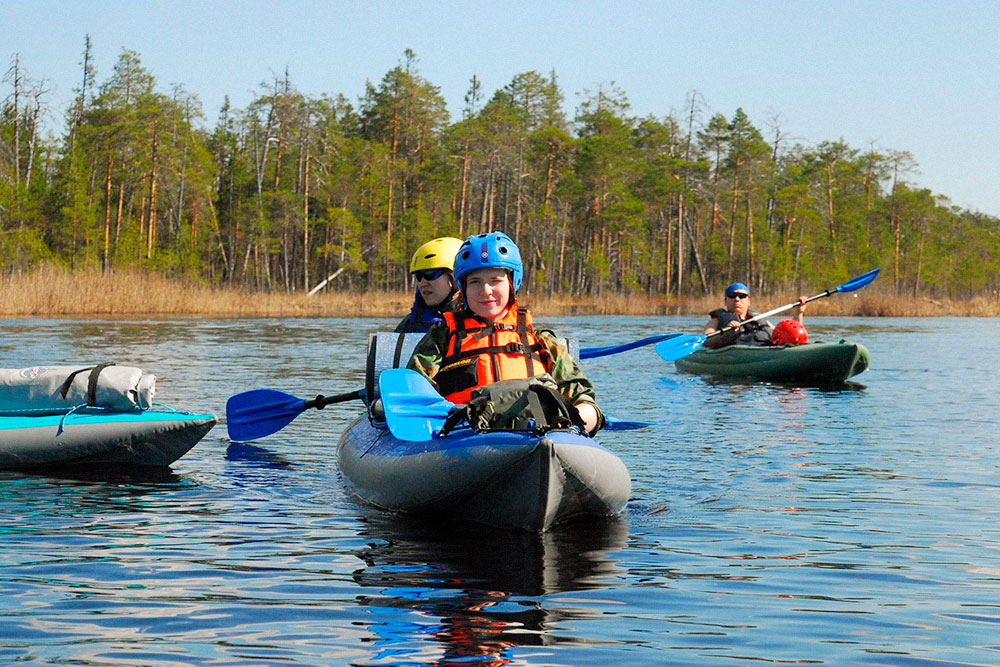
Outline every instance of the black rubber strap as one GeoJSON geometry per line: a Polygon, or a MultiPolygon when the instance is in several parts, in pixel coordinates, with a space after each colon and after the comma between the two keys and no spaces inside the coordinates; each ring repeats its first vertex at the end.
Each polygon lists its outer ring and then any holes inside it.
{"type": "Polygon", "coordinates": [[[64,382],[60,390],[60,396],[62,399],[66,399],[69,390],[76,376],[80,373],[92,370],[92,367],[79,369],[71,373],[64,382]]]}
{"type": "Polygon", "coordinates": [[[527,342],[526,314],[527,310],[526,307],[519,307],[517,311],[517,329],[526,363],[526,367],[527,377],[532,377],[535,375],[533,371],[532,350],[528,347],[527,342]]]}
{"type": "Polygon", "coordinates": [[[96,406],[96,395],[98,379],[101,372],[107,367],[117,365],[113,362],[99,364],[92,369],[88,380],[87,403],[88,406],[96,406]]]}

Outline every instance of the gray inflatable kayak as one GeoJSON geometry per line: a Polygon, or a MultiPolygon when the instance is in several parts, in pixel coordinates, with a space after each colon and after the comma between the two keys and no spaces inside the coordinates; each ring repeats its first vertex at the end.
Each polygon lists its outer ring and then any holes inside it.
{"type": "Polygon", "coordinates": [[[575,431],[554,430],[541,435],[517,431],[476,432],[466,427],[427,442],[411,442],[394,438],[386,426],[364,415],[353,423],[339,439],[337,454],[340,471],[351,492],[366,503],[385,510],[430,517],[437,521],[471,521],[498,527],[540,532],[567,520],[584,517],[615,517],[623,512],[631,491],[630,474],[620,458],[594,440],[575,431]]]}
{"type": "MultiPolygon", "coordinates": [[[[576,430],[552,430],[540,435],[522,431],[477,432],[466,426],[427,441],[408,441],[392,436],[377,401],[342,433],[337,448],[337,458],[342,477],[350,492],[362,502],[384,510],[428,518],[444,524],[456,521],[470,521],[495,527],[543,532],[558,523],[577,518],[616,517],[624,511],[631,491],[631,477],[620,457],[576,430]]],[[[376,399],[381,371],[404,366],[423,334],[399,334],[379,332],[370,336],[366,374],[366,395],[376,399]]],[[[574,352],[575,340],[566,345],[574,352]]]]}
{"type": "Polygon", "coordinates": [[[71,413],[33,416],[0,416],[0,469],[10,469],[89,464],[116,464],[138,466],[167,466],[185,454],[201,440],[216,423],[215,415],[155,409],[127,412],[81,409],[71,413]]]}

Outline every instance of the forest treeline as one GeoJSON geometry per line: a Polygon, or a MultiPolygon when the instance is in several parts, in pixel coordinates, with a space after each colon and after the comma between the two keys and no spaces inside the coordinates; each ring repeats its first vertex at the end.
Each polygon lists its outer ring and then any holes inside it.
{"type": "Polygon", "coordinates": [[[33,80],[17,55],[6,73],[0,130],[0,263],[8,274],[53,264],[72,269],[143,270],[225,286],[266,291],[304,291],[326,282],[324,290],[353,291],[408,290],[408,259],[415,246],[433,237],[504,229],[521,245],[526,265],[524,289],[540,294],[681,296],[706,293],[736,278],[769,291],[829,286],[876,266],[882,266],[881,289],[962,298],[991,293],[1000,270],[999,219],[953,206],[913,181],[918,166],[907,151],[852,147],[837,139],[809,146],[789,140],[776,120],[760,128],[740,108],[728,115],[711,112],[697,92],[689,93],[681,111],[658,117],[633,117],[626,94],[612,84],[584,93],[571,119],[555,73],[523,72],[489,95],[472,76],[460,118],[451,119],[437,87],[422,76],[410,51],[354,104],[339,93],[310,98],[297,91],[287,74],[262,85],[252,103],[240,110],[226,102],[211,125],[196,97],[177,84],[164,93],[134,51],[123,49],[111,73],[98,77],[89,36],[82,51],[79,88],[69,109],[49,109],[45,82],[33,80]],[[58,131],[46,131],[43,118],[61,116],[58,131]]]}

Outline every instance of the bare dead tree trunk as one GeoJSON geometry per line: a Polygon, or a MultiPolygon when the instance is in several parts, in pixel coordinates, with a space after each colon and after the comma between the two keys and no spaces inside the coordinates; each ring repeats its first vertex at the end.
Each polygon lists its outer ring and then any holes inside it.
{"type": "Polygon", "coordinates": [[[680,300],[682,293],[684,266],[684,248],[685,206],[685,194],[683,190],[678,194],[677,203],[677,225],[678,233],[676,259],[677,282],[675,292],[676,297],[680,300]]]}
{"type": "Polygon", "coordinates": [[[459,210],[459,237],[464,238],[464,232],[466,219],[467,197],[469,178],[469,169],[468,142],[466,142],[464,152],[462,159],[461,182],[459,210]]]}
{"type": "Polygon", "coordinates": [[[105,199],[104,241],[103,262],[103,270],[107,273],[110,269],[110,238],[112,177],[113,156],[109,150],[107,158],[107,172],[105,182],[105,199]]]}
{"type": "Polygon", "coordinates": [[[154,252],[157,222],[157,191],[158,169],[158,145],[159,137],[157,128],[154,123],[154,130],[151,159],[150,182],[149,209],[149,219],[148,232],[147,251],[146,255],[148,259],[152,258],[154,252]]]}
{"type": "Polygon", "coordinates": [[[309,221],[309,197],[310,175],[310,158],[308,145],[307,143],[306,150],[304,170],[303,203],[303,224],[304,228],[303,237],[303,261],[304,289],[309,289],[310,280],[309,267],[310,246],[309,221]]]}
{"type": "Polygon", "coordinates": [[[34,102],[31,117],[31,122],[29,138],[28,157],[25,180],[25,189],[30,188],[31,179],[34,163],[38,132],[38,126],[41,108],[41,96],[43,92],[41,88],[37,88],[32,91],[34,102]]]}
{"type": "Polygon", "coordinates": [[[707,279],[705,273],[700,257],[695,237],[689,225],[688,227],[688,237],[693,255],[694,256],[696,268],[699,276],[703,291],[707,294],[708,288],[707,279]]]}
{"type": "Polygon", "coordinates": [[[670,261],[672,253],[672,226],[661,209],[659,215],[660,223],[664,230],[665,240],[665,250],[664,254],[665,258],[664,279],[664,295],[669,298],[671,287],[671,263],[670,261]]]}
{"type": "Polygon", "coordinates": [[[835,166],[838,160],[834,158],[827,166],[827,186],[826,190],[827,200],[828,232],[833,248],[834,257],[838,257],[838,242],[836,230],[834,195],[834,183],[835,179],[834,174],[835,166]]]}
{"type": "Polygon", "coordinates": [[[14,151],[13,162],[14,180],[15,186],[20,185],[20,136],[21,132],[20,109],[21,78],[19,60],[19,54],[15,54],[14,64],[12,68],[13,76],[13,112],[14,134],[14,151]]]}

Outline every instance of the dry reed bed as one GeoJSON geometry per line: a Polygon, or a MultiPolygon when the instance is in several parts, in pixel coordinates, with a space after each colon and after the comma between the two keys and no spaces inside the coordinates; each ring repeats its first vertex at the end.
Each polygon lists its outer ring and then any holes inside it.
{"type": "MultiPolygon", "coordinates": [[[[169,280],[157,274],[136,272],[71,271],[48,267],[21,274],[11,274],[0,279],[0,317],[148,316],[155,315],[234,317],[285,317],[326,316],[331,317],[400,316],[409,310],[412,294],[399,292],[366,294],[350,293],[326,293],[307,297],[304,293],[260,292],[215,288],[189,281],[169,280]]],[[[808,304],[809,315],[861,316],[992,316],[996,314],[995,300],[979,297],[965,301],[894,297],[873,287],[860,292],[835,296],[808,304]]],[[[523,300],[536,312],[543,315],[598,314],[648,315],[703,314],[721,305],[721,296],[686,297],[681,300],[614,295],[605,297],[528,296],[523,300]]],[[[755,295],[753,305],[760,311],[795,301],[795,294],[755,295]]]]}
{"type": "Polygon", "coordinates": [[[272,316],[288,317],[305,316],[377,316],[409,311],[411,296],[402,294],[365,295],[341,293],[318,294],[308,298],[305,293],[257,292],[215,288],[188,281],[169,280],[157,274],[134,272],[105,273],[98,271],[64,271],[56,269],[40,269],[34,272],[0,278],[0,316],[135,316],[158,315],[237,317],[272,316]]]}
{"type": "MultiPolygon", "coordinates": [[[[995,299],[980,297],[964,300],[900,297],[869,287],[859,292],[836,295],[808,303],[807,316],[902,317],[968,316],[979,317],[990,317],[998,314],[995,299]]],[[[529,304],[535,312],[551,314],[652,315],[707,315],[710,311],[723,306],[723,298],[721,294],[684,297],[679,300],[618,295],[600,298],[584,297],[579,298],[561,297],[531,299],[529,304]]],[[[790,293],[753,295],[751,309],[762,312],[797,301],[798,295],[790,293]]]]}

